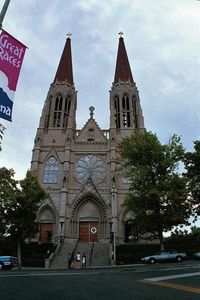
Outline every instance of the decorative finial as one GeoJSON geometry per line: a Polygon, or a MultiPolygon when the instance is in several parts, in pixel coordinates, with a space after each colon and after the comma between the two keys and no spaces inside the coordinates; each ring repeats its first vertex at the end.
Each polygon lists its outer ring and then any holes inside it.
{"type": "Polygon", "coordinates": [[[120,31],[119,34],[120,38],[123,38],[123,32],[120,31]]]}
{"type": "Polygon", "coordinates": [[[90,113],[90,117],[93,118],[95,108],[92,106],[90,108],[89,106],[90,113]]]}
{"type": "Polygon", "coordinates": [[[67,34],[67,38],[71,39],[72,34],[69,32],[67,34]]]}

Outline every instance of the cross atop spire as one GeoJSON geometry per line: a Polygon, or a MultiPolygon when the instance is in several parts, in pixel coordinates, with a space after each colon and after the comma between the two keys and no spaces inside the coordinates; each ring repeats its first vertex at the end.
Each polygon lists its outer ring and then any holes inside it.
{"type": "Polygon", "coordinates": [[[67,34],[67,38],[71,39],[72,34],[69,32],[67,34]]]}
{"type": "Polygon", "coordinates": [[[117,57],[117,61],[116,65],[115,74],[114,83],[116,83],[120,81],[125,81],[123,82],[129,81],[132,83],[134,83],[130,66],[125,46],[122,32],[119,32],[120,37],[119,38],[118,52],[117,57]]]}

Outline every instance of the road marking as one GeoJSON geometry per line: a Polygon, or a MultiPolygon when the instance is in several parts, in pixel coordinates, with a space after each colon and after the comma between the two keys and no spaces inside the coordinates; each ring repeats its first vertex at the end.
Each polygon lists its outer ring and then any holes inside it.
{"type": "Polygon", "coordinates": [[[163,281],[172,279],[183,278],[187,277],[200,276],[200,272],[195,272],[197,273],[188,273],[176,275],[166,276],[151,278],[146,279],[142,280],[138,280],[141,282],[150,284],[162,287],[165,287],[179,290],[184,291],[200,294],[200,289],[188,286],[177,284],[162,282],[163,281]]]}
{"type": "Polygon", "coordinates": [[[78,273],[69,273],[71,272],[66,273],[62,272],[62,273],[60,272],[48,273],[42,272],[44,273],[36,273],[20,274],[0,274],[0,278],[13,277],[24,277],[45,276],[63,276],[80,275],[85,275],[83,276],[88,275],[86,276],[90,275],[94,275],[99,274],[99,272],[85,273],[87,272],[82,273],[84,272],[78,273]]]}
{"type": "Polygon", "coordinates": [[[158,281],[156,282],[157,281],[144,280],[140,280],[140,282],[144,282],[150,284],[162,287],[165,287],[179,290],[184,291],[186,291],[194,293],[200,294],[200,289],[187,286],[186,286],[175,284],[158,281]]]}
{"type": "Polygon", "coordinates": [[[150,278],[144,280],[156,281],[160,281],[172,279],[181,278],[189,277],[198,276],[200,275],[200,272],[196,272],[194,273],[187,273],[175,275],[164,276],[151,278],[150,278]]]}

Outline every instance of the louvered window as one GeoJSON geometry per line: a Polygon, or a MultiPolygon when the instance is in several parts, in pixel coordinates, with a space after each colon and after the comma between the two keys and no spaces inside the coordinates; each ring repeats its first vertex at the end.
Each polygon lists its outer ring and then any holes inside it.
{"type": "Polygon", "coordinates": [[[58,95],[56,98],[55,105],[54,115],[53,122],[53,127],[61,127],[61,121],[62,111],[63,99],[62,95],[58,95]]]}

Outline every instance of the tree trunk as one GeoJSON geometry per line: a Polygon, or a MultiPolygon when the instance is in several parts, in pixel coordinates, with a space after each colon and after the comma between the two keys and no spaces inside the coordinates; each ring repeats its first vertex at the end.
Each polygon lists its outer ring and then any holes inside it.
{"type": "Polygon", "coordinates": [[[18,270],[21,270],[21,264],[22,266],[21,259],[21,244],[19,241],[17,244],[17,251],[18,265],[18,270]]]}
{"type": "Polygon", "coordinates": [[[163,234],[162,229],[159,228],[158,233],[158,235],[160,243],[160,251],[164,251],[164,245],[163,234]]]}

